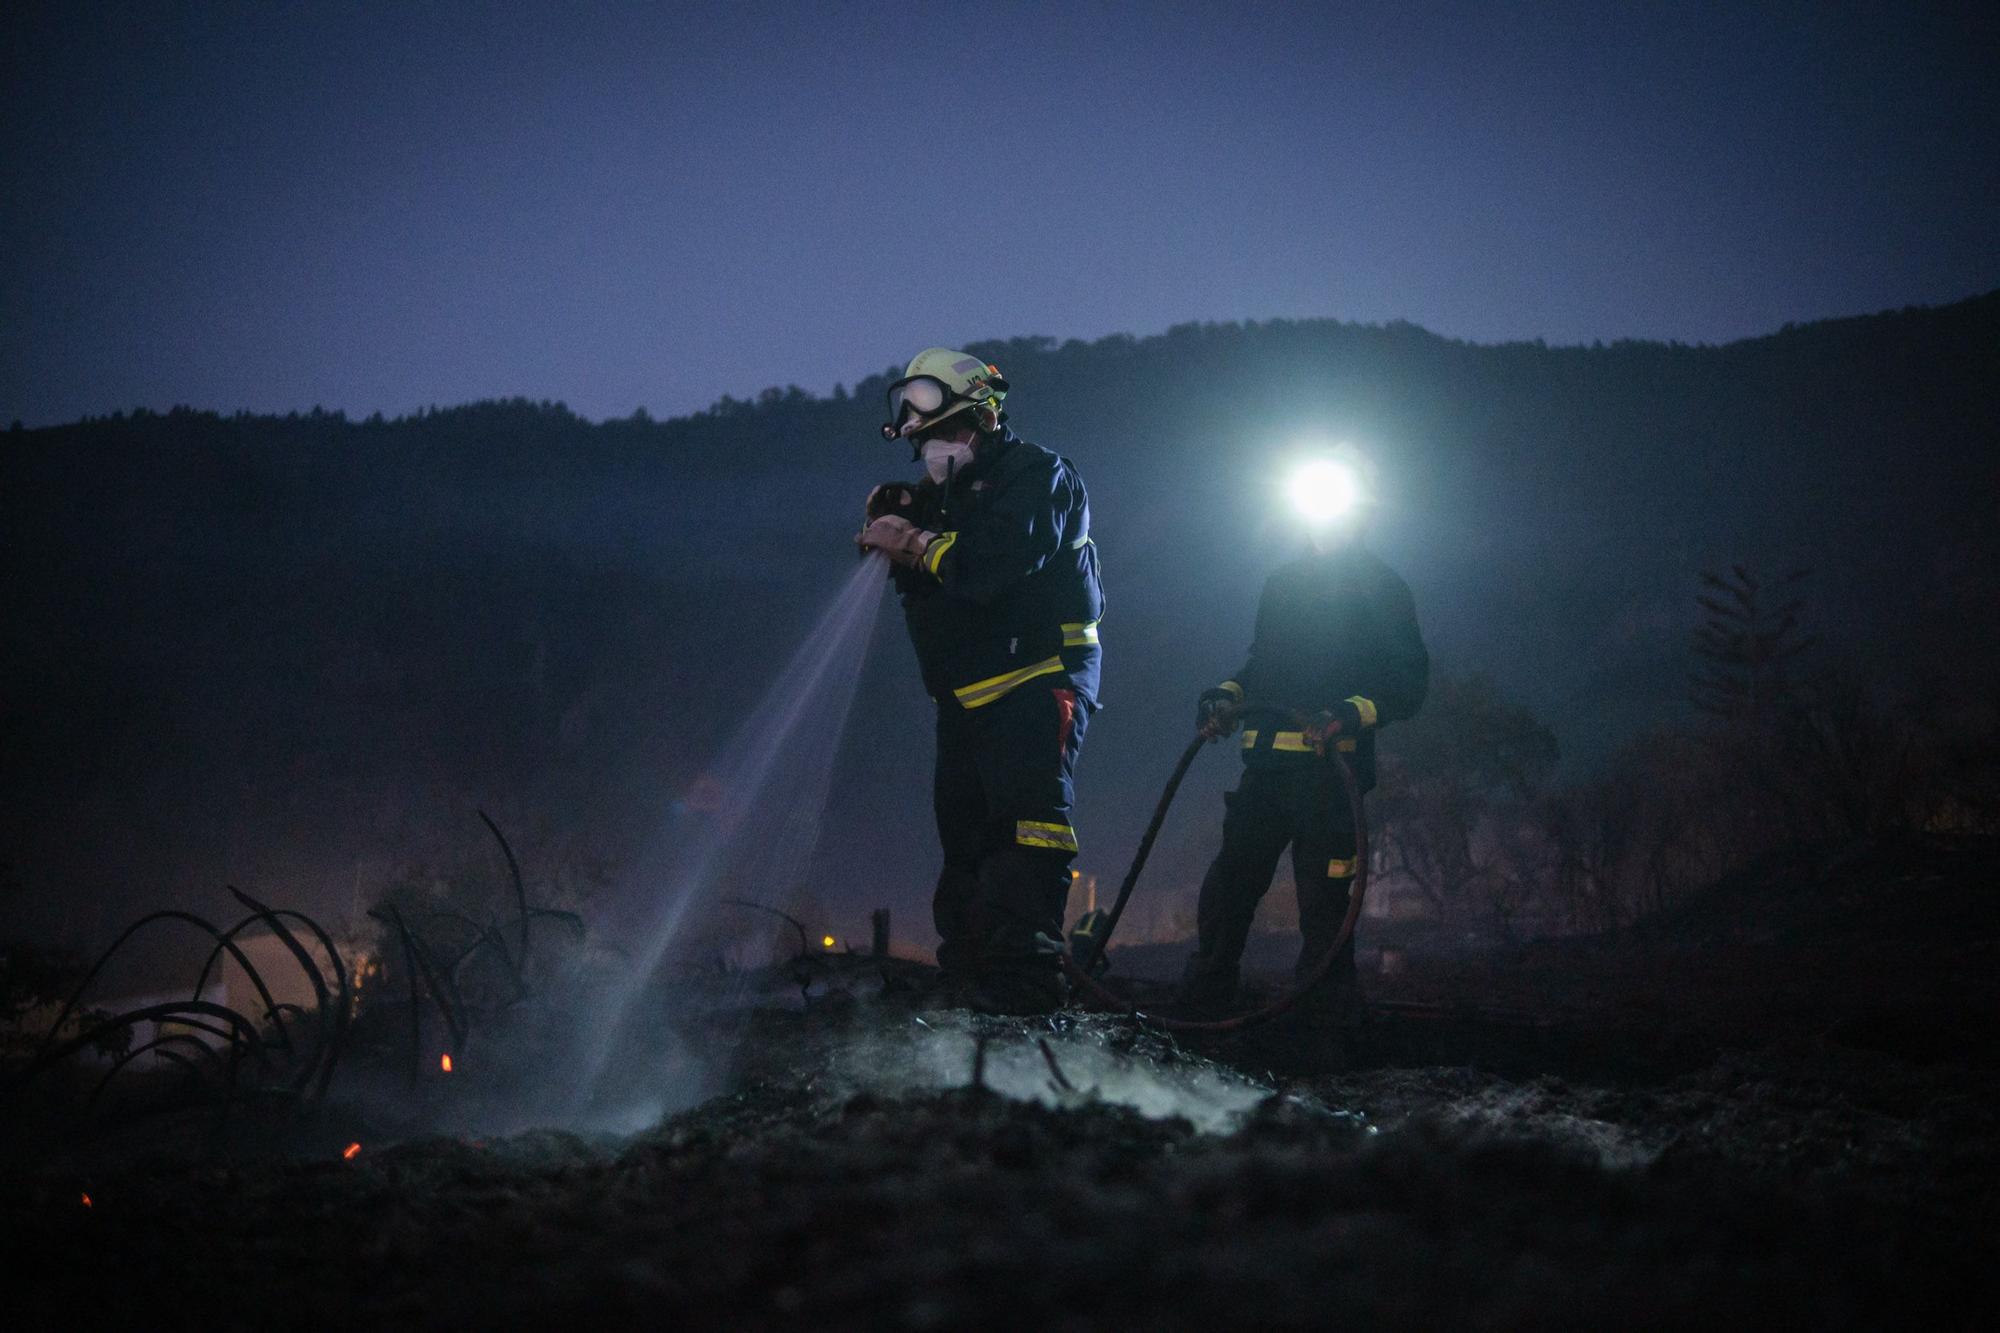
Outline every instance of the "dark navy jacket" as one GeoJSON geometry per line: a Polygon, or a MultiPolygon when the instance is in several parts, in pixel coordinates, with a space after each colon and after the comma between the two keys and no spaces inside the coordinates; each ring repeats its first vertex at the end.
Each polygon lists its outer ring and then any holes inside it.
{"type": "Polygon", "coordinates": [[[940,534],[918,567],[892,571],[926,687],[939,706],[977,709],[1032,681],[1043,687],[1069,686],[1090,706],[1098,701],[1100,653],[1098,631],[1103,599],[1085,484],[1069,460],[1003,430],[982,440],[974,463],[952,479],[949,491],[927,479],[917,484],[915,523],[940,534]]]}
{"type": "Polygon", "coordinates": [[[1310,752],[1300,735],[1298,719],[1329,711],[1342,719],[1345,729],[1337,747],[1349,756],[1363,789],[1374,786],[1375,728],[1416,714],[1428,691],[1430,662],[1406,582],[1358,541],[1327,553],[1312,551],[1272,572],[1262,591],[1249,658],[1232,680],[1223,684],[1249,706],[1243,721],[1246,764],[1287,764],[1310,752]]]}

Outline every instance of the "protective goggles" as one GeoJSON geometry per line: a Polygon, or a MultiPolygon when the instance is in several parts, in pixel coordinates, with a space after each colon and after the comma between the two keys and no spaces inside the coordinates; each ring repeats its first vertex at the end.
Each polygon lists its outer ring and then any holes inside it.
{"type": "Polygon", "coordinates": [[[892,440],[907,434],[919,423],[935,416],[955,396],[941,381],[929,376],[915,376],[892,385],[888,392],[890,421],[882,427],[883,438],[892,440]]]}

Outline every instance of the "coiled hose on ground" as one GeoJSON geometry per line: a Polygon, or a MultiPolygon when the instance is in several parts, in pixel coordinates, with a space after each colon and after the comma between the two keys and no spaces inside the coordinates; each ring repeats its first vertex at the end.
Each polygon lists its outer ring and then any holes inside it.
{"type": "MultiPolygon", "coordinates": [[[[1172,802],[1196,755],[1211,742],[1199,734],[1183,751],[1149,822],[1102,930],[1096,933],[1086,956],[1079,961],[1067,948],[1061,956],[1073,986],[1101,1005],[1170,1032],[1219,1033],[1245,1029],[1274,1019],[1293,1009],[1308,992],[1325,980],[1353,933],[1365,895],[1369,871],[1369,846],[1359,787],[1349,764],[1336,752],[1327,757],[1339,774],[1348,800],[1355,837],[1356,875],[1351,885],[1346,913],[1337,935],[1305,979],[1264,1006],[1223,1020],[1197,1020],[1146,1013],[1102,984],[1093,974],[1143,869],[1172,802]]],[[[1242,707],[1237,715],[1242,716],[1256,710],[1242,707]]]]}

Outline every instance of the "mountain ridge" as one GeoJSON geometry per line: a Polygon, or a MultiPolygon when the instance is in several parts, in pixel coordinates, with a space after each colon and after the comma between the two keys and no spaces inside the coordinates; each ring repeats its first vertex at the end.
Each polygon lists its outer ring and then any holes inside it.
{"type": "MultiPolygon", "coordinates": [[[[852,560],[850,539],[869,485],[913,468],[877,431],[883,373],[833,397],[777,388],[685,418],[586,421],[557,404],[505,399],[380,421],[320,411],[265,417],[168,410],[0,434],[0,553],[8,651],[0,668],[0,855],[52,905],[87,882],[305,881],[323,903],[406,867],[477,855],[471,806],[493,810],[550,864],[615,866],[707,764],[852,560]]],[[[1370,540],[1412,585],[1440,671],[1483,671],[1554,727],[1572,764],[1587,765],[1639,729],[1681,716],[1697,572],[1724,564],[1813,569],[1808,610],[1835,664],[1895,696],[2000,678],[2000,626],[1970,609],[2000,604],[2000,291],[1952,305],[1829,320],[1718,347],[1626,341],[1601,348],[1463,344],[1416,328],[1321,321],[1181,326],[1157,336],[973,344],[1010,373],[1015,427],[1076,460],[1089,486],[1107,586],[1105,703],[1082,778],[1089,869],[1136,839],[1195,692],[1240,665],[1261,578],[1298,546],[1277,492],[1286,460],[1310,439],[1351,438],[1383,465],[1383,495],[1370,540]]],[[[931,742],[906,643],[885,614],[840,765],[866,772],[883,752],[920,774],[931,742]]],[[[918,837],[888,853],[862,839],[827,847],[829,874],[920,920],[931,849],[918,837]]],[[[833,825],[903,827],[929,797],[909,787],[838,783],[833,825]]],[[[1192,779],[1183,818],[1198,831],[1229,766],[1217,760],[1192,779]]]]}

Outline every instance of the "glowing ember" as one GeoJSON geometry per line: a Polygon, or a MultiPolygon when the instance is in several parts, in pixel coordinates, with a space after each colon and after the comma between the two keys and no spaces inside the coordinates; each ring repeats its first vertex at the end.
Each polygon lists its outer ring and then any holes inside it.
{"type": "Polygon", "coordinates": [[[343,1151],[342,1154],[343,1159],[350,1160],[356,1157],[361,1150],[361,1145],[357,1142],[349,1144],[343,1151]]]}
{"type": "Polygon", "coordinates": [[[441,1055],[440,1067],[442,1072],[449,1073],[453,1071],[453,1064],[451,1055],[448,1052],[441,1055]]]}
{"type": "Polygon", "coordinates": [[[829,934],[823,937],[823,947],[830,949],[834,948],[836,943],[835,937],[829,934]]]}
{"type": "Polygon", "coordinates": [[[86,1192],[81,1193],[81,1206],[87,1209],[94,1206],[91,1196],[86,1192]]]}

